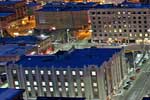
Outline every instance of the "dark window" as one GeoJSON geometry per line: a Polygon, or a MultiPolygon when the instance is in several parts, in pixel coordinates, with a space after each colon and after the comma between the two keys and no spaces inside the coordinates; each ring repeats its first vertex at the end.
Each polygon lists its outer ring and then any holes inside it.
{"type": "Polygon", "coordinates": [[[126,32],[126,30],[123,31],[126,32]]]}
{"type": "Polygon", "coordinates": [[[106,33],[105,36],[108,36],[106,33]]]}
{"type": "Polygon", "coordinates": [[[139,21],[139,24],[141,24],[141,21],[139,21]]]}
{"type": "Polygon", "coordinates": [[[95,13],[95,12],[91,12],[93,16],[95,13]]]}
{"type": "Polygon", "coordinates": [[[95,20],[95,17],[92,17],[93,20],[95,20]]]}
{"type": "Polygon", "coordinates": [[[99,34],[99,36],[102,36],[102,34],[99,34]]]}
{"type": "Polygon", "coordinates": [[[139,30],[139,32],[142,32],[142,30],[139,30]]]}
{"type": "Polygon", "coordinates": [[[97,12],[97,14],[100,14],[100,12],[97,12]]]}
{"type": "Polygon", "coordinates": [[[138,19],[141,19],[141,17],[138,17],[138,19]]]}
{"type": "Polygon", "coordinates": [[[137,32],[137,30],[134,30],[134,32],[137,32]]]}

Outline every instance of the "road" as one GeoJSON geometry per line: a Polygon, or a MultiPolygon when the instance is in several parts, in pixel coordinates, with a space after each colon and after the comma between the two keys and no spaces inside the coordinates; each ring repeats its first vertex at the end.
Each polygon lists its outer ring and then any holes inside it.
{"type": "Polygon", "coordinates": [[[134,83],[132,87],[131,85],[131,88],[123,93],[123,95],[121,95],[115,98],[114,100],[142,100],[143,96],[147,93],[148,90],[150,90],[150,83],[149,85],[150,81],[150,65],[149,67],[150,63],[148,62],[144,67],[141,73],[138,77],[138,78],[134,83]]]}

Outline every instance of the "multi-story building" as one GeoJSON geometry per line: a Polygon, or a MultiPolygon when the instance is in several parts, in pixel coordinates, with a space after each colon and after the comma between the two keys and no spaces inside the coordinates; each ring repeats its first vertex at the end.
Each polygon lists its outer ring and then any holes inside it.
{"type": "Polygon", "coordinates": [[[148,0],[139,0],[140,2],[146,4],[150,4],[150,1],[148,0]]]}
{"type": "Polygon", "coordinates": [[[64,3],[60,2],[58,3],[49,3],[44,6],[43,7],[43,8],[35,12],[36,20],[36,29],[43,30],[41,31],[48,30],[46,31],[59,30],[65,30],[66,33],[66,29],[77,29],[82,28],[88,26],[88,9],[92,8],[95,3],[64,3]]]}
{"type": "Polygon", "coordinates": [[[1,100],[25,100],[23,98],[23,94],[25,90],[24,89],[20,89],[6,88],[0,88],[0,94],[1,100]]]}
{"type": "Polygon", "coordinates": [[[0,55],[0,62],[4,62],[15,61],[19,60],[22,55],[30,54],[31,52],[35,51],[35,48],[32,46],[25,46],[11,45],[7,44],[9,45],[0,45],[0,52],[1,50],[0,55]]]}
{"type": "Polygon", "coordinates": [[[53,52],[53,47],[51,43],[51,38],[47,36],[43,35],[39,36],[19,36],[14,38],[10,37],[0,38],[0,45],[6,45],[11,44],[15,45],[13,44],[20,46],[34,46],[35,50],[34,52],[31,52],[31,54],[46,54],[51,52],[52,50],[53,52]]]}
{"type": "Polygon", "coordinates": [[[150,22],[149,18],[150,12],[150,5],[145,5],[137,3],[133,3],[125,2],[124,3],[117,5],[109,4],[99,5],[95,6],[95,9],[91,9],[89,12],[92,26],[93,33],[92,36],[92,40],[99,43],[103,42],[107,42],[128,43],[138,43],[143,42],[143,41],[148,43],[150,42],[149,39],[150,33],[149,35],[150,29],[150,22]]]}
{"type": "Polygon", "coordinates": [[[16,24],[20,23],[21,25],[23,18],[27,16],[27,9],[26,2],[23,0],[21,1],[0,1],[0,15],[3,15],[1,16],[0,17],[0,28],[1,32],[0,33],[12,35],[10,36],[14,36],[13,34],[13,30],[11,30],[11,28],[16,26],[16,24]]]}
{"type": "Polygon", "coordinates": [[[9,87],[22,88],[26,89],[26,96],[28,99],[35,98],[38,96],[59,97],[83,97],[87,99],[88,100],[106,100],[106,98],[111,98],[111,97],[120,86],[127,73],[127,70],[123,52],[121,49],[117,48],[86,48],[84,49],[76,49],[68,51],[60,51],[55,54],[47,56],[25,56],[19,61],[14,63],[10,63],[6,66],[6,70],[8,74],[8,79],[9,87]]]}

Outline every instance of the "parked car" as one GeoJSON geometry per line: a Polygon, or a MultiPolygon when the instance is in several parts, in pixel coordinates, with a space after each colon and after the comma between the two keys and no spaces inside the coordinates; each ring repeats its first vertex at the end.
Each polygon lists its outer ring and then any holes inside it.
{"type": "Polygon", "coordinates": [[[135,80],[136,78],[136,76],[131,76],[130,78],[131,80],[135,80]]]}

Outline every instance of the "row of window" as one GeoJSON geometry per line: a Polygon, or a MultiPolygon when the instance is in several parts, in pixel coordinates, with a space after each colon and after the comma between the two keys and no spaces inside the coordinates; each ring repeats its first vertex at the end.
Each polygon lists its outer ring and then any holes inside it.
{"type": "Polygon", "coordinates": [[[100,14],[119,14],[117,15],[124,14],[129,14],[127,15],[134,14],[150,14],[150,12],[142,11],[117,11],[119,12],[115,11],[117,12],[113,11],[100,11],[96,12],[92,11],[90,13],[91,15],[100,14]]]}
{"type": "Polygon", "coordinates": [[[111,30],[107,30],[109,31],[105,30],[101,31],[103,30],[95,30],[93,27],[93,32],[102,32],[107,33],[108,32],[112,33],[112,32],[116,33],[120,32],[118,33],[126,32],[124,33],[128,32],[132,33],[133,32],[139,32],[139,33],[143,32],[147,32],[147,30],[143,30],[139,29],[140,30],[135,29],[133,30],[129,29],[131,30],[125,30],[127,29],[123,30],[122,29],[118,30],[114,29],[113,31],[111,30]]]}
{"type": "MultiPolygon", "coordinates": [[[[138,36],[142,37],[143,36],[148,37],[150,35],[146,34],[137,34],[139,35],[135,34],[128,34],[130,35],[124,34],[126,35],[120,34],[115,34],[110,36],[130,36],[130,37],[134,36],[138,36]]],[[[92,35],[96,37],[99,36],[105,36],[106,37],[111,35],[105,34],[94,34],[92,35]]]]}
{"type": "MultiPolygon", "coordinates": [[[[79,72],[79,75],[82,76],[84,75],[84,72],[80,70],[81,71],[71,71],[72,76],[73,75],[77,75],[77,72],[79,72]]],[[[45,72],[43,71],[45,70],[40,70],[40,74],[43,75],[44,73],[48,73],[46,74],[51,75],[52,73],[53,72],[49,70],[45,72]]],[[[62,71],[56,70],[55,73],[56,75],[60,75],[61,71],[63,74],[64,75],[68,74],[67,73],[67,71],[62,71]]],[[[91,75],[94,76],[96,76],[96,71],[91,71],[91,75]]],[[[27,70],[25,70],[25,74],[29,74],[29,71],[27,70]]],[[[35,70],[32,70],[31,73],[34,74],[35,74],[35,70]]],[[[13,71],[14,74],[16,74],[16,71],[13,71]]]]}
{"type": "Polygon", "coordinates": [[[112,24],[106,25],[108,24],[101,25],[97,25],[97,27],[93,21],[92,25],[93,23],[92,28],[142,28],[143,30],[143,28],[147,29],[147,25],[133,25],[127,24],[119,25],[115,26],[117,25],[110,25],[112,24]]]}

